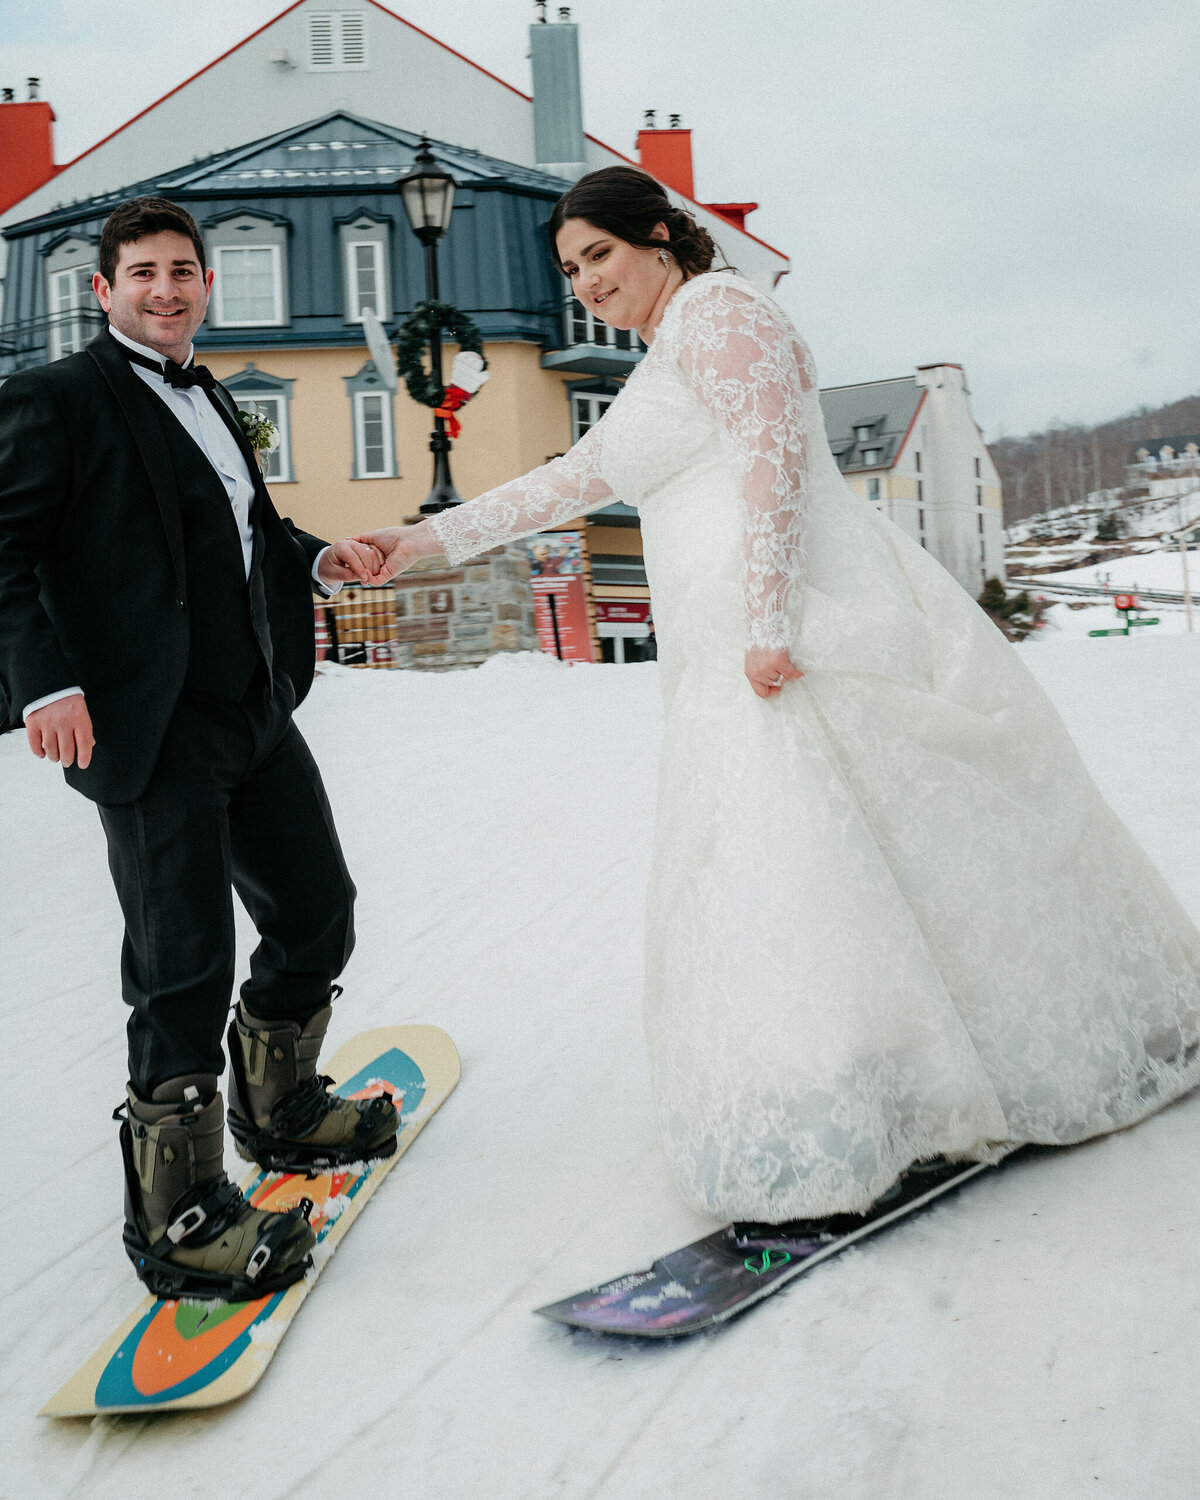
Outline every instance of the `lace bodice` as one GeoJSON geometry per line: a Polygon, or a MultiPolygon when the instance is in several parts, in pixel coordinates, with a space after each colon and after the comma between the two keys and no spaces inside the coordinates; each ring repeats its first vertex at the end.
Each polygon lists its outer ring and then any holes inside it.
{"type": "Polygon", "coordinates": [[[683,285],[670,301],[649,352],[602,419],[566,455],[431,520],[451,563],[518,537],[547,529],[618,500],[641,505],[654,487],[703,457],[706,439],[717,450],[731,480],[730,489],[741,509],[743,572],[748,646],[790,646],[787,601],[802,574],[804,524],[811,490],[810,454],[813,443],[823,441],[811,356],[780,308],[767,296],[731,273],[709,273],[683,285]],[[608,449],[608,436],[616,430],[623,438],[619,462],[608,449]]]}

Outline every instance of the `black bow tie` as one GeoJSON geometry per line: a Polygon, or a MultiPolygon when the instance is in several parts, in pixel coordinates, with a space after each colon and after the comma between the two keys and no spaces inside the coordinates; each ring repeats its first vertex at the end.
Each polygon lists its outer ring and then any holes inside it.
{"type": "Polygon", "coordinates": [[[160,376],[165,383],[177,389],[188,389],[198,385],[207,392],[214,391],[216,379],[206,367],[193,364],[185,367],[168,358],[164,364],[123,344],[115,340],[128,360],[152,371],[160,376]]]}

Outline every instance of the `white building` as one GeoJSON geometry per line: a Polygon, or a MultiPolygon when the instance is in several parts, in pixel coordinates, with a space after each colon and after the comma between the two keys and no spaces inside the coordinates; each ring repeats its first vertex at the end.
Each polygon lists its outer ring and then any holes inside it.
{"type": "Polygon", "coordinates": [[[921,366],[912,376],[825,389],[820,394],[830,446],[851,487],[932,552],[936,558],[974,598],[987,577],[1005,578],[1001,481],[971,411],[965,373],[959,364],[921,366]]]}

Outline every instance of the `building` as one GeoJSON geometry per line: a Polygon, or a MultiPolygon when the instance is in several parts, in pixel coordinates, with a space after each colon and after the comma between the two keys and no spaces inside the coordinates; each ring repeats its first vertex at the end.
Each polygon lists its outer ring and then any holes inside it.
{"type": "Polygon", "coordinates": [[[1195,490],[1200,482],[1200,434],[1166,438],[1146,438],[1132,446],[1126,461],[1126,483],[1131,489],[1146,490],[1152,500],[1180,496],[1195,490]]]}
{"type": "MultiPolygon", "coordinates": [[[[0,218],[4,282],[0,334],[0,376],[79,349],[102,322],[90,290],[100,227],[114,203],[137,193],[158,193],[188,207],[201,225],[217,279],[209,318],[196,342],[203,360],[238,396],[274,419],[283,439],[268,476],[283,511],[319,534],[340,534],[412,516],[430,488],[429,413],[405,395],[389,395],[365,349],[361,313],[369,305],[393,328],[425,294],[421,249],[409,230],[393,182],[410,167],[423,130],[434,136],[433,154],[458,183],[451,228],[440,248],[441,295],[473,316],[483,334],[491,379],[467,413],[452,457],[456,487],[467,497],[562,453],[597,420],[643,352],[637,337],[607,329],[577,305],[549,259],[542,227],[556,198],[583,171],[629,159],[584,133],[576,27],[565,17],[529,28],[534,92],[524,95],[370,0],[334,11],[315,0],[301,0],[73,162],[54,168],[49,147],[52,115],[45,103],[0,104],[0,146],[19,139],[25,192],[0,218]],[[29,172],[49,174],[29,189],[29,172]]],[[[626,640],[643,638],[649,606],[636,514],[615,506],[585,526],[605,654],[621,661],[626,640]]],[[[676,124],[638,134],[638,157],[651,172],[687,141],[687,192],[666,183],[748,276],[769,290],[788,269],[786,257],[745,231],[748,204],[702,205],[693,199],[689,134],[676,124]]]]}
{"type": "Polygon", "coordinates": [[[913,376],[824,389],[819,393],[829,442],[840,469],[858,496],[877,505],[887,516],[929,550],[972,596],[977,596],[986,577],[1005,578],[1003,517],[1000,479],[970,409],[965,372],[956,363],[920,367],[913,376]]]}

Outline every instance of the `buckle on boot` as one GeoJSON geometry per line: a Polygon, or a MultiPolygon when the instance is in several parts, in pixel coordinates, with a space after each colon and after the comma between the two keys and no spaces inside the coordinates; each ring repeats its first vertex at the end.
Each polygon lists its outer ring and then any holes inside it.
{"type": "Polygon", "coordinates": [[[207,1216],[203,1208],[197,1204],[187,1209],[175,1220],[166,1227],[166,1237],[174,1244],[179,1244],[183,1239],[201,1226],[206,1220],[207,1216]]]}
{"type": "Polygon", "coordinates": [[[251,1281],[255,1280],[261,1272],[270,1262],[272,1258],[272,1250],[265,1245],[260,1243],[255,1248],[247,1260],[244,1274],[251,1281]]]}

